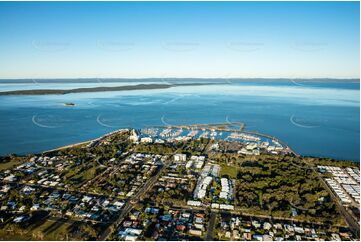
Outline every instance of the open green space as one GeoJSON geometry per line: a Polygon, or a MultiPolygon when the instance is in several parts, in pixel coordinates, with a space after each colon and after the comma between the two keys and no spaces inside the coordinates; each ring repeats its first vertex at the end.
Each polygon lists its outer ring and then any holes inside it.
{"type": "Polygon", "coordinates": [[[252,161],[245,161],[240,165],[237,177],[238,183],[236,190],[236,198],[239,207],[242,211],[257,214],[262,214],[271,216],[290,217],[297,219],[326,223],[336,225],[344,225],[344,221],[338,212],[335,202],[333,202],[330,196],[323,186],[316,172],[305,165],[301,158],[285,156],[286,157],[276,156],[264,156],[252,161]],[[291,209],[296,209],[297,215],[292,216],[291,209]]]}
{"type": "Polygon", "coordinates": [[[226,176],[227,176],[232,179],[233,179],[237,178],[238,170],[239,172],[239,167],[235,166],[231,166],[223,164],[221,164],[221,168],[220,175],[221,177],[226,176]]]}
{"type": "Polygon", "coordinates": [[[4,157],[0,159],[0,171],[4,171],[8,169],[13,168],[15,166],[19,165],[25,161],[21,158],[16,157],[12,158],[4,157]]]}
{"type": "Polygon", "coordinates": [[[66,240],[68,231],[72,225],[69,223],[59,222],[55,221],[43,220],[42,221],[38,221],[34,224],[32,224],[27,227],[21,227],[16,224],[8,224],[5,228],[0,230],[0,234],[1,240],[49,240],[47,241],[54,240],[66,240]]]}

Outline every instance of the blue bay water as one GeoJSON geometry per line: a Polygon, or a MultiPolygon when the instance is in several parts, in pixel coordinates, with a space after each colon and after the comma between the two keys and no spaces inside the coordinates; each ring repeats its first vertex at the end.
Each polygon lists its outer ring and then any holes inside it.
{"type": "MultiPolygon", "coordinates": [[[[21,154],[39,152],[65,145],[95,138],[113,130],[125,127],[141,128],[148,126],[170,124],[216,123],[230,121],[240,121],[246,123],[246,130],[259,132],[278,137],[302,155],[320,156],[359,161],[360,145],[360,99],[359,82],[331,81],[333,82],[301,81],[246,81],[238,82],[232,80],[222,84],[199,86],[180,86],[167,89],[90,93],[82,93],[62,95],[30,96],[0,96],[0,154],[16,153],[21,154]],[[73,101],[76,107],[67,107],[62,104],[73,101]]],[[[6,90],[17,89],[7,83],[6,90]]],[[[62,85],[57,83],[56,89],[62,85]]],[[[72,83],[72,88],[77,86],[72,83]]]]}

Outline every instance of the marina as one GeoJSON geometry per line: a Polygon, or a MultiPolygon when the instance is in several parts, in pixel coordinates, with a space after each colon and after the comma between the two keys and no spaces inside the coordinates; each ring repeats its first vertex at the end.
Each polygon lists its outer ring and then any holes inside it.
{"type": "Polygon", "coordinates": [[[138,131],[140,139],[150,138],[156,140],[157,143],[163,142],[184,141],[192,139],[208,138],[214,140],[234,141],[246,144],[245,148],[240,150],[240,153],[244,154],[255,155],[259,154],[259,149],[264,149],[273,154],[286,153],[291,153],[297,156],[300,156],[284,142],[275,137],[255,132],[248,131],[244,131],[245,124],[241,122],[228,122],[224,123],[210,124],[175,125],[158,126],[140,129],[138,131]]]}
{"type": "MultiPolygon", "coordinates": [[[[217,139],[238,140],[240,131],[245,135],[254,135],[265,134],[271,139],[283,141],[282,145],[291,147],[297,153],[301,155],[327,157],[359,161],[359,87],[358,83],[337,82],[337,87],[332,83],[313,83],[301,89],[285,81],[270,81],[266,83],[258,82],[235,81],[230,85],[215,85],[199,87],[175,87],[170,90],[149,90],[135,93],[131,91],[99,93],[91,97],[85,94],[30,96],[0,96],[0,132],[6,141],[0,145],[0,155],[33,153],[94,139],[112,131],[123,128],[147,129],[151,128],[165,130],[172,128],[172,131],[166,131],[161,139],[169,138],[173,132],[181,132],[178,137],[187,136],[197,138],[207,130],[209,139],[217,139]],[[316,100],[311,98],[316,89],[322,95],[316,100]],[[187,95],[175,102],[167,103],[171,100],[186,93],[187,95]],[[298,126],[289,121],[292,116],[294,121],[308,128],[298,126]],[[76,106],[66,107],[63,103],[74,103],[76,106]],[[232,121],[242,121],[244,125],[241,131],[241,124],[236,124],[232,121]],[[297,98],[289,95],[289,93],[296,93],[297,98]],[[206,125],[210,124],[216,124],[211,129],[206,125]],[[221,105],[221,109],[214,108],[221,105]],[[18,132],[20,127],[23,132],[18,132]],[[272,93],[272,97],[266,96],[272,93]],[[177,131],[183,127],[183,131],[177,131]],[[308,126],[320,126],[313,128],[308,126]]],[[[150,136],[160,136],[158,132],[150,136]]]]}

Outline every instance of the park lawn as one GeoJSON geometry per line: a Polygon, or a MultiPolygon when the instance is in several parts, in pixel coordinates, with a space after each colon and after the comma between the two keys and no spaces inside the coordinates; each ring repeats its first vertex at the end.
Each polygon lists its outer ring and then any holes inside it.
{"type": "Polygon", "coordinates": [[[17,241],[30,240],[47,240],[49,241],[60,240],[64,237],[71,225],[67,223],[58,222],[46,220],[42,223],[34,228],[29,228],[22,231],[16,232],[10,232],[5,229],[0,229],[0,236],[1,240],[8,240],[12,241],[17,240],[17,241]]]}
{"type": "Polygon", "coordinates": [[[75,179],[79,179],[81,183],[92,179],[96,176],[96,169],[98,168],[94,167],[90,167],[90,168],[77,174],[72,178],[75,179]]]}
{"type": "Polygon", "coordinates": [[[82,175],[82,180],[89,180],[95,177],[96,175],[96,167],[92,167],[87,170],[82,172],[81,177],[82,175]]]}
{"type": "Polygon", "coordinates": [[[223,164],[221,165],[221,169],[220,173],[221,177],[228,174],[229,178],[233,179],[237,178],[237,174],[238,174],[239,167],[235,166],[231,166],[223,164]]]}
{"type": "Polygon", "coordinates": [[[71,226],[71,224],[67,223],[46,220],[44,223],[34,229],[32,232],[34,235],[43,236],[43,238],[38,237],[33,239],[39,239],[51,241],[49,240],[59,240],[64,239],[64,238],[71,226]]]}
{"type": "Polygon", "coordinates": [[[24,162],[20,159],[12,159],[11,161],[3,163],[0,163],[0,171],[4,171],[13,167],[14,166],[19,165],[24,162]]]}
{"type": "Polygon", "coordinates": [[[10,234],[9,232],[2,229],[0,229],[0,236],[1,240],[16,241],[20,241],[31,240],[31,236],[28,235],[28,233],[24,234],[10,234]]]}

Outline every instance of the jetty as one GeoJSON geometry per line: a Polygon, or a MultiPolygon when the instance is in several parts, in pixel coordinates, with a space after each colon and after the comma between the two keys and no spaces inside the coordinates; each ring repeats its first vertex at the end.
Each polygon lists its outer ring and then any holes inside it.
{"type": "Polygon", "coordinates": [[[223,123],[203,124],[178,125],[172,125],[152,126],[154,127],[168,129],[178,129],[199,130],[209,130],[214,131],[231,132],[242,133],[251,135],[255,135],[261,137],[267,138],[275,141],[282,145],[288,152],[298,157],[300,156],[297,152],[290,147],[289,148],[288,144],[276,137],[261,133],[252,131],[244,131],[245,125],[246,127],[245,123],[241,122],[230,122],[228,121],[223,123]]]}
{"type": "Polygon", "coordinates": [[[242,122],[225,122],[227,123],[223,123],[203,124],[199,124],[179,125],[172,125],[152,126],[155,127],[159,128],[176,129],[187,129],[192,130],[197,129],[195,130],[201,129],[210,130],[214,130],[228,132],[241,132],[245,129],[245,124],[242,122]],[[232,126],[235,127],[239,127],[237,128],[232,128],[232,126]]]}

